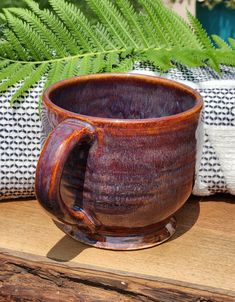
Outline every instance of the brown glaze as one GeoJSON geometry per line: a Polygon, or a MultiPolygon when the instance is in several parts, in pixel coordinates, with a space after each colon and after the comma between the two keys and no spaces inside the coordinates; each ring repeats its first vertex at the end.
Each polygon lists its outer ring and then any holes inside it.
{"type": "Polygon", "coordinates": [[[201,96],[189,87],[169,80],[148,76],[128,74],[100,74],[73,78],[56,83],[46,90],[43,96],[43,100],[50,123],[55,128],[46,141],[38,163],[36,178],[36,192],[39,202],[52,216],[58,226],[76,239],[88,244],[104,248],[129,250],[153,246],[169,238],[175,231],[175,220],[171,217],[185,202],[191,193],[195,162],[195,133],[202,104],[201,96]]]}

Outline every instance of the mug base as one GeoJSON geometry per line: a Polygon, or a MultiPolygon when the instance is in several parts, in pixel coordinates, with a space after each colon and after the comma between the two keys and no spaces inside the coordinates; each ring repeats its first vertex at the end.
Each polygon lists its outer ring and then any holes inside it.
{"type": "Polygon", "coordinates": [[[115,236],[100,234],[89,234],[82,232],[80,228],[76,226],[66,225],[57,221],[53,222],[64,232],[74,239],[88,245],[95,247],[104,249],[117,250],[135,250],[149,248],[160,244],[164,242],[170,238],[175,232],[176,224],[176,220],[174,217],[170,217],[169,219],[161,229],[154,230],[151,233],[125,236],[115,236]]]}

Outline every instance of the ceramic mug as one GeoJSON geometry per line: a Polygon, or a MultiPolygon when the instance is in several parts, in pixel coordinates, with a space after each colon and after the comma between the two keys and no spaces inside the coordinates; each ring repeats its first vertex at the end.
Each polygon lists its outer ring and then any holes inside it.
{"type": "Polygon", "coordinates": [[[61,81],[49,87],[43,94],[43,101],[49,121],[54,129],[45,142],[38,164],[36,174],[36,194],[40,203],[52,217],[58,227],[74,238],[84,243],[101,248],[124,250],[144,248],[156,245],[168,239],[175,231],[176,222],[173,215],[185,202],[191,193],[194,175],[196,146],[195,135],[200,111],[203,105],[201,97],[196,91],[182,84],[162,78],[133,74],[99,74],[72,78],[61,81]]]}

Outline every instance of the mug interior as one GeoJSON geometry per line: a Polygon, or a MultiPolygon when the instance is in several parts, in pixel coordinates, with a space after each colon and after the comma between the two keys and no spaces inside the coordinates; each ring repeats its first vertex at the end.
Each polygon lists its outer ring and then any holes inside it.
{"type": "Polygon", "coordinates": [[[164,117],[178,114],[193,108],[197,102],[194,94],[182,86],[170,81],[165,82],[153,77],[132,75],[117,76],[95,77],[77,77],[76,80],[63,83],[63,85],[57,85],[55,89],[50,90],[49,95],[50,101],[61,108],[78,114],[91,116],[95,117],[117,119],[144,119],[164,117]]]}

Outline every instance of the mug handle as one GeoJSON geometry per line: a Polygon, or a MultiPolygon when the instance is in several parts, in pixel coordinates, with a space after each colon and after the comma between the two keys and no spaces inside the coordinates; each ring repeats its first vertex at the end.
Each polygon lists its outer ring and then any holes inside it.
{"type": "Polygon", "coordinates": [[[80,142],[84,140],[90,143],[94,138],[94,129],[90,124],[74,119],[66,119],[59,124],[50,134],[43,147],[37,166],[35,184],[35,191],[37,198],[40,203],[51,215],[57,221],[73,225],[78,224],[87,229],[89,233],[94,233],[98,226],[94,219],[87,213],[83,209],[76,207],[76,210],[71,208],[61,197],[60,190],[60,184],[64,166],[69,155],[73,148],[80,142]]]}

